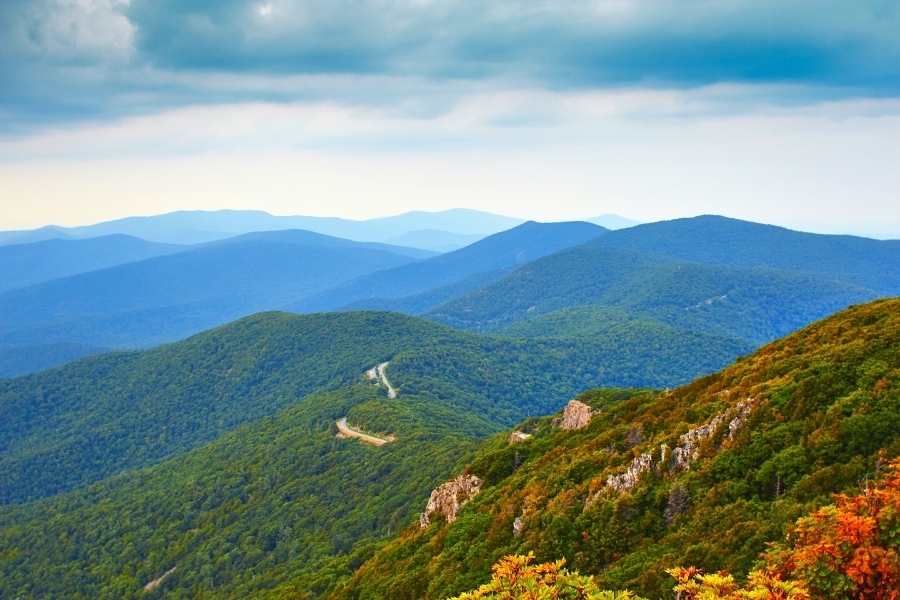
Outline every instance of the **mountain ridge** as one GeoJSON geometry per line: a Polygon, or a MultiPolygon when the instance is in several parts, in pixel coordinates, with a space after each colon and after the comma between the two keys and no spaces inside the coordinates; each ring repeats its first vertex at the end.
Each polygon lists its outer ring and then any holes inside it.
{"type": "Polygon", "coordinates": [[[361,277],[291,304],[286,309],[298,312],[312,312],[335,309],[345,306],[367,307],[366,302],[409,297],[448,287],[469,277],[523,263],[594,238],[606,231],[603,227],[583,222],[543,223],[528,221],[511,229],[492,235],[458,250],[437,256],[414,265],[404,265],[394,269],[361,277]]]}
{"type": "Polygon", "coordinates": [[[514,430],[530,434],[523,437],[496,436],[461,473],[481,480],[481,490],[459,511],[452,523],[438,514],[425,529],[416,522],[364,564],[349,583],[334,588],[328,598],[366,600],[382,597],[446,598],[474,588],[490,579],[491,565],[507,555],[534,553],[536,562],[552,562],[564,558],[571,569],[594,577],[601,589],[630,589],[645,597],[666,597],[674,586],[665,569],[692,564],[711,574],[724,569],[740,577],[756,566],[767,543],[782,539],[796,519],[832,501],[831,494],[855,490],[886,460],[900,455],[900,298],[853,306],[763,347],[719,372],[666,392],[591,390],[577,399],[588,406],[589,420],[561,430],[551,417],[526,420],[514,430]]]}
{"type": "Polygon", "coordinates": [[[277,216],[258,210],[250,210],[180,211],[151,216],[127,217],[95,224],[72,227],[46,226],[36,230],[0,232],[0,244],[29,242],[54,237],[86,238],[117,233],[123,233],[151,241],[171,243],[204,243],[254,231],[293,229],[302,229],[362,242],[380,242],[422,229],[438,229],[453,234],[492,234],[520,224],[523,220],[470,209],[457,208],[438,212],[412,211],[400,215],[363,220],[342,219],[337,217],[277,216]]]}

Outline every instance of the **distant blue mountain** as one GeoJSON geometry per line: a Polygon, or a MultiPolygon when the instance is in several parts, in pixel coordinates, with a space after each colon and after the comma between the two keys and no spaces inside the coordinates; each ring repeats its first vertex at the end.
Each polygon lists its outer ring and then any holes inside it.
{"type": "Polygon", "coordinates": [[[586,219],[584,220],[604,227],[610,230],[617,230],[631,227],[642,224],[641,222],[614,214],[605,214],[595,217],[586,219]]]}
{"type": "Polygon", "coordinates": [[[403,265],[435,253],[374,243],[359,243],[308,232],[282,231],[254,233],[208,244],[191,250],[57,279],[0,294],[0,349],[44,346],[50,344],[74,344],[83,347],[125,348],[146,347],[183,338],[189,335],[259,311],[274,308],[364,274],[403,265]]]}
{"type": "Polygon", "coordinates": [[[237,244],[242,244],[254,242],[269,244],[284,244],[328,248],[340,248],[369,249],[393,253],[417,259],[425,259],[439,256],[439,252],[412,247],[373,242],[357,242],[341,238],[309,231],[292,229],[292,230],[261,231],[248,233],[206,244],[204,248],[219,248],[237,244]]]}
{"type": "Polygon", "coordinates": [[[436,229],[423,229],[409,232],[399,236],[386,240],[387,243],[418,248],[433,250],[439,252],[450,252],[466,246],[487,237],[487,234],[478,233],[474,234],[463,234],[453,233],[436,229]]]}
{"type": "MultiPolygon", "coordinates": [[[[605,241],[620,232],[609,232],[581,245],[533,261],[516,269],[489,285],[448,301],[424,314],[428,318],[455,327],[478,332],[495,332],[529,320],[542,318],[541,324],[534,327],[518,326],[513,331],[561,331],[568,327],[574,332],[590,330],[596,322],[596,312],[560,313],[550,319],[541,316],[575,307],[590,306],[616,308],[631,319],[638,318],[679,328],[744,340],[758,345],[784,335],[851,304],[869,301],[886,294],[859,284],[811,273],[769,268],[704,264],[626,248],[606,246],[605,241]]],[[[858,261],[860,273],[868,269],[865,261],[858,261]]],[[[900,265],[899,261],[887,275],[896,274],[900,265]]]]}
{"type": "Polygon", "coordinates": [[[488,237],[463,248],[424,261],[365,276],[303,299],[286,307],[291,311],[304,313],[333,310],[350,307],[357,309],[372,308],[395,310],[416,314],[449,299],[446,295],[431,296],[427,293],[443,288],[452,290],[452,297],[471,290],[448,287],[479,274],[490,273],[487,277],[471,279],[480,287],[502,276],[510,268],[589,240],[606,231],[603,227],[583,222],[541,223],[530,221],[511,229],[488,237]],[[413,302],[407,297],[423,295],[413,302]]]}
{"type": "Polygon", "coordinates": [[[250,232],[301,229],[356,241],[383,242],[414,232],[424,230],[438,230],[443,235],[487,235],[508,229],[522,223],[522,220],[469,209],[452,209],[438,212],[414,211],[395,216],[358,221],[331,217],[289,216],[275,216],[263,211],[247,210],[181,211],[154,216],[132,217],[85,226],[67,228],[52,226],[30,231],[0,232],[0,244],[17,243],[55,237],[86,238],[115,234],[125,234],[156,242],[191,244],[223,239],[250,232]]]}
{"type": "Polygon", "coordinates": [[[22,287],[66,276],[92,271],[152,257],[173,254],[191,249],[191,246],[156,243],[130,236],[116,234],[83,240],[67,239],[52,239],[28,243],[0,246],[0,292],[22,287]]]}
{"type": "Polygon", "coordinates": [[[25,244],[49,240],[59,239],[64,240],[77,238],[66,232],[63,228],[51,225],[32,230],[0,231],[0,245],[15,244],[25,244]]]}
{"type": "Polygon", "coordinates": [[[867,287],[883,295],[900,295],[900,240],[883,241],[852,236],[813,234],[718,216],[707,215],[694,218],[657,222],[615,231],[596,239],[591,243],[601,246],[624,248],[707,264],[741,267],[762,267],[810,273],[867,287]]]}
{"type": "Polygon", "coordinates": [[[62,342],[37,346],[29,346],[6,349],[0,349],[0,378],[12,378],[43,370],[88,356],[109,352],[111,349],[74,343],[62,342]]]}

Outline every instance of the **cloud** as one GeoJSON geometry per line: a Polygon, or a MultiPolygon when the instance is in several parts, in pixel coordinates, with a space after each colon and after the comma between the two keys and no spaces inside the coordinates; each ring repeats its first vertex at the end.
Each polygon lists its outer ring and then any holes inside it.
{"type": "MultiPolygon", "coordinates": [[[[511,0],[493,3],[473,0],[252,0],[8,0],[0,5],[0,125],[7,133],[45,122],[113,118],[206,103],[317,101],[414,108],[425,111],[446,110],[459,94],[475,88],[496,90],[541,89],[557,91],[627,87],[690,88],[729,83],[807,87],[814,100],[853,96],[882,97],[900,94],[900,4],[893,0],[850,3],[839,0],[594,0],[511,0]],[[390,84],[377,90],[368,85],[375,80],[390,84]],[[449,103],[438,97],[449,92],[449,103]]],[[[802,96],[792,92],[790,102],[802,96]]]]}
{"type": "Polygon", "coordinates": [[[82,125],[0,145],[0,202],[6,227],[85,223],[134,214],[153,214],[187,208],[257,208],[281,214],[339,215],[356,218],[464,206],[542,220],[581,218],[611,212],[645,220],[713,213],[784,225],[813,218],[835,231],[875,232],[873,222],[895,238],[900,230],[900,171],[900,107],[897,100],[856,100],[789,108],[762,106],[754,112],[734,113],[714,106],[741,91],[717,87],[701,90],[534,91],[475,94],[436,118],[408,118],[390,111],[325,104],[251,104],[187,108],[90,127],[82,125]],[[517,117],[513,126],[502,120],[509,113],[517,117]]]}
{"type": "MultiPolygon", "coordinates": [[[[766,125],[766,130],[803,133],[813,127],[826,131],[875,131],[862,123],[889,123],[892,131],[900,115],[900,99],[861,99],[777,107],[770,99],[788,97],[792,91],[775,86],[765,88],[743,84],[720,84],[685,90],[632,87],[609,90],[473,90],[459,95],[443,110],[431,112],[392,106],[375,106],[332,101],[282,102],[252,102],[188,106],[106,122],[79,123],[17,138],[0,139],[0,161],[63,160],[106,160],[124,157],[154,158],[208,154],[255,156],[305,151],[351,154],[413,152],[434,153],[495,148],[499,153],[514,148],[542,152],[551,147],[620,143],[629,145],[631,138],[648,139],[648,134],[662,143],[666,133],[677,132],[664,143],[706,128],[735,123],[766,125]]],[[[390,81],[374,77],[367,85],[372,88],[387,85],[390,81]]],[[[734,143],[722,138],[723,150],[734,143]]]]}
{"type": "Polygon", "coordinates": [[[384,1],[336,0],[327,2],[274,0],[265,4],[234,0],[215,2],[185,2],[178,0],[134,0],[126,12],[136,28],[136,44],[141,57],[160,68],[298,73],[373,73],[435,77],[477,78],[507,76],[578,87],[650,81],[691,85],[728,81],[801,81],[819,84],[887,87],[896,91],[900,77],[898,30],[900,11],[895,1],[885,0],[864,3],[800,0],[745,0],[725,2],[702,0],[626,0],[591,2],[560,0],[539,0],[487,3],[474,0],[421,1],[417,0],[384,1]]]}

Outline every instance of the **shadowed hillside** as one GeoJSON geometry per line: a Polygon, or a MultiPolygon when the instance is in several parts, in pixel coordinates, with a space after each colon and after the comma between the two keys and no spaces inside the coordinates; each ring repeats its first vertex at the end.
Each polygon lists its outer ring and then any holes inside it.
{"type": "MultiPolygon", "coordinates": [[[[399,306],[412,314],[420,313],[448,298],[440,293],[435,298],[425,293],[447,288],[470,278],[480,286],[494,280],[492,275],[501,276],[504,270],[582,243],[607,230],[599,226],[582,222],[558,223],[538,223],[530,221],[509,230],[495,234],[458,250],[421,262],[366,276],[302,300],[287,308],[296,312],[309,312],[338,309],[347,306],[357,309],[397,310],[399,306]],[[396,308],[392,303],[393,299],[402,299],[396,308]],[[484,275],[479,279],[474,279],[478,275],[484,275]]],[[[463,293],[454,289],[454,293],[463,293]]]]}
{"type": "Polygon", "coordinates": [[[579,306],[603,306],[621,309],[634,316],[661,322],[675,327],[740,338],[758,344],[774,339],[856,302],[868,301],[879,296],[873,290],[808,274],[758,268],[754,269],[707,265],[588,243],[531,262],[486,287],[450,301],[423,315],[438,322],[473,331],[493,332],[521,321],[561,309],[579,306]]]}

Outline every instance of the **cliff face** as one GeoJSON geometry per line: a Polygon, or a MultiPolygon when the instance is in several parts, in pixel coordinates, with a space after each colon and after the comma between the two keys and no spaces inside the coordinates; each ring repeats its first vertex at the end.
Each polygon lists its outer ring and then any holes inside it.
{"type": "Polygon", "coordinates": [[[592,411],[591,407],[577,400],[571,400],[565,407],[560,425],[564,429],[570,430],[583,428],[589,424],[592,415],[592,411]]]}
{"type": "Polygon", "coordinates": [[[429,526],[431,515],[441,514],[445,516],[447,523],[451,523],[456,520],[460,508],[464,505],[473,497],[479,493],[482,483],[481,479],[472,475],[459,475],[459,476],[433,490],[424,513],[420,513],[420,527],[424,529],[429,526]]]}

